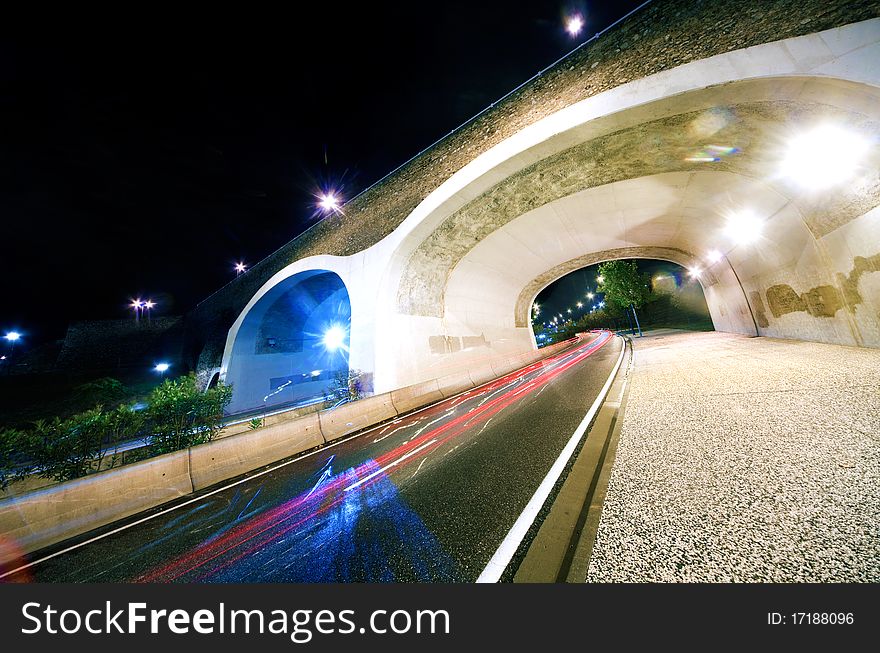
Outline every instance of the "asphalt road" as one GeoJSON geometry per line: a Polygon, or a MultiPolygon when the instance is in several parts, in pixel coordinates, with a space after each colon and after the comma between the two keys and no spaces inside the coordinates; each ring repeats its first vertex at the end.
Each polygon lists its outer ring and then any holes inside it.
{"type": "Polygon", "coordinates": [[[472,582],[478,577],[530,499],[600,391],[619,355],[620,341],[605,332],[576,347],[487,384],[351,438],[241,483],[44,561],[3,580],[54,582],[472,582]]]}

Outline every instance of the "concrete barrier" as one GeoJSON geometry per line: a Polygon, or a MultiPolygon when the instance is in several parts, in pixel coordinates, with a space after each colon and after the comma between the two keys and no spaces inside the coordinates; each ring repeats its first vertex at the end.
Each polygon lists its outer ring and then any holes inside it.
{"type": "Polygon", "coordinates": [[[391,400],[391,393],[385,393],[343,405],[337,408],[319,413],[320,419],[320,427],[325,439],[329,442],[355,432],[393,418],[398,414],[391,400]]]}
{"type": "Polygon", "coordinates": [[[429,381],[411,385],[391,392],[391,400],[398,414],[406,413],[426,405],[442,400],[444,396],[439,389],[438,381],[434,379],[429,381]]]}
{"type": "Polygon", "coordinates": [[[189,450],[183,450],[38,490],[0,502],[0,532],[25,552],[31,552],[111,523],[191,493],[193,489],[189,471],[189,450]]]}
{"type": "Polygon", "coordinates": [[[468,371],[458,373],[445,376],[437,379],[438,388],[444,398],[450,397],[472,388],[475,387],[468,371]]]}
{"type": "Polygon", "coordinates": [[[495,377],[501,377],[519,368],[514,359],[507,357],[503,358],[493,359],[490,364],[495,377]]]}
{"type": "Polygon", "coordinates": [[[485,364],[471,368],[468,372],[474,387],[482,385],[492,380],[496,377],[492,367],[489,363],[485,363],[485,364]]]}
{"type": "Polygon", "coordinates": [[[87,477],[30,491],[0,500],[0,532],[25,552],[29,553],[260,468],[395,417],[400,413],[415,409],[485,383],[566,348],[571,343],[559,343],[539,350],[499,359],[468,370],[365,399],[322,412],[291,411],[267,417],[262,428],[251,430],[247,422],[224,429],[222,438],[206,444],[91,475],[87,477]]]}
{"type": "Polygon", "coordinates": [[[296,454],[323,445],[325,441],[321,433],[318,414],[315,413],[230,437],[193,447],[190,451],[190,471],[193,489],[196,491],[255,470],[296,454]]]}

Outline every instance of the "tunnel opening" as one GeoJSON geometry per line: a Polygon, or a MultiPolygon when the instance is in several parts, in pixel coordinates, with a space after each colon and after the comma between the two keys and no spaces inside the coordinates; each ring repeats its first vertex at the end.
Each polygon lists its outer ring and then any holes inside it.
{"type": "Polygon", "coordinates": [[[269,409],[288,408],[323,401],[331,392],[339,377],[347,378],[349,370],[349,341],[351,310],[349,295],[344,283],[337,274],[324,270],[309,270],[286,278],[267,291],[249,310],[240,324],[233,343],[225,378],[226,383],[232,385],[233,395],[228,410],[229,414],[260,413],[269,409]]]}
{"type": "Polygon", "coordinates": [[[698,273],[676,263],[657,259],[630,259],[626,262],[634,265],[645,292],[639,306],[624,306],[612,289],[602,282],[601,262],[571,272],[546,286],[537,295],[532,305],[530,325],[538,348],[573,337],[576,333],[604,327],[619,332],[635,333],[663,329],[711,331],[714,327],[698,273]]]}

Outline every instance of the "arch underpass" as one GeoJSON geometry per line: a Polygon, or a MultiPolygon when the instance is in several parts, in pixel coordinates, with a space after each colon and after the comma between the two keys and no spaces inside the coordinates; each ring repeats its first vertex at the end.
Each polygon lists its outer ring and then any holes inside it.
{"type": "MultiPolygon", "coordinates": [[[[269,293],[291,273],[332,267],[345,281],[356,316],[351,325],[352,354],[377,393],[450,374],[491,359],[519,354],[535,347],[527,313],[539,290],[575,269],[615,258],[657,258],[697,270],[715,328],[720,331],[873,347],[880,347],[880,146],[880,72],[874,64],[880,48],[880,19],[871,19],[822,32],[727,52],[631,81],[559,109],[486,150],[435,187],[387,236],[353,255],[301,257],[263,285],[256,297],[269,293]],[[820,167],[838,156],[826,178],[809,179],[804,163],[820,167]],[[792,159],[792,148],[806,138],[807,147],[792,159]],[[849,166],[848,176],[834,180],[836,173],[849,166]],[[833,149],[842,142],[848,148],[843,155],[833,149]],[[811,147],[815,134],[827,136],[811,147]]],[[[235,383],[235,334],[242,324],[241,316],[228,337],[223,366],[226,380],[235,383]]],[[[357,212],[338,219],[357,222],[357,212]]]]}
{"type": "Polygon", "coordinates": [[[323,397],[338,373],[348,374],[349,366],[349,334],[351,310],[347,288],[338,275],[327,270],[310,270],[289,276],[273,286],[240,318],[238,328],[230,338],[225,369],[225,382],[233,386],[233,397],[228,411],[237,413],[305,402],[323,397]]]}
{"type": "Polygon", "coordinates": [[[396,294],[397,313],[410,317],[427,339],[426,358],[440,354],[465,359],[469,353],[449,348],[450,337],[479,337],[478,344],[509,355],[535,345],[528,324],[528,310],[539,291],[568,272],[594,263],[617,258],[661,258],[698,270],[716,330],[863,346],[880,346],[876,271],[878,267],[877,209],[880,199],[877,147],[860,159],[850,178],[826,188],[805,187],[785,169],[791,140],[830,127],[867,144],[876,143],[880,103],[876,87],[842,80],[811,77],[773,77],[732,83],[673,96],[583,123],[541,142],[499,165],[506,176],[443,216],[431,216],[432,231],[414,230],[396,294]],[[430,325],[441,331],[446,342],[423,330],[430,325]]]}

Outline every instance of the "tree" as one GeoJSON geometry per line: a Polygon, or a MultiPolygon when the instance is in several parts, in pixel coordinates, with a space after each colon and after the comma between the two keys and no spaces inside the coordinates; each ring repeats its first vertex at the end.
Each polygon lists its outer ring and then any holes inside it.
{"type": "Polygon", "coordinates": [[[635,309],[640,308],[653,299],[651,294],[649,278],[639,272],[635,261],[614,260],[603,263],[599,266],[599,276],[603,279],[597,289],[604,294],[606,302],[610,302],[624,309],[630,308],[635,319],[641,336],[641,331],[635,309]]]}

